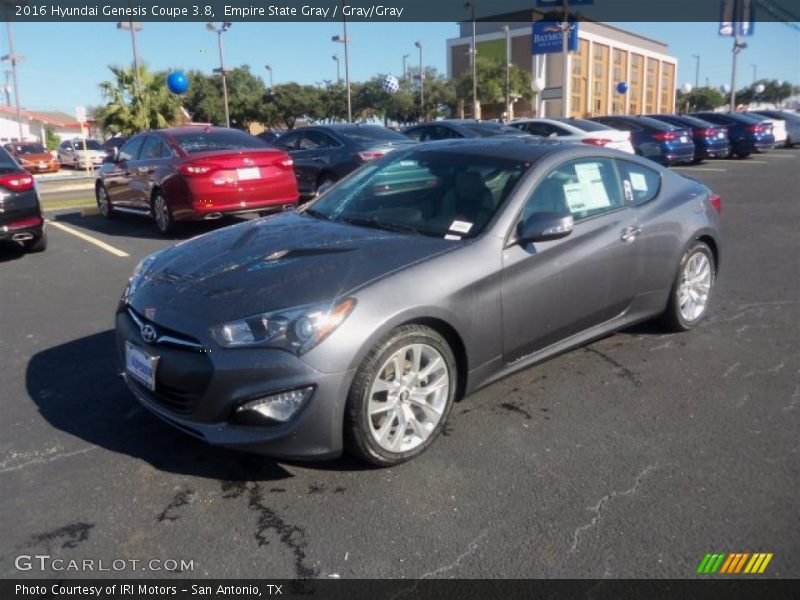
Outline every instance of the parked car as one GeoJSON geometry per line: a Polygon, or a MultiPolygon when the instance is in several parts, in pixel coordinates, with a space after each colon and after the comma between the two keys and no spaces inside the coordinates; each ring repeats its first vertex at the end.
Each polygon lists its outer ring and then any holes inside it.
{"type": "Polygon", "coordinates": [[[698,163],[707,158],[722,157],[728,157],[731,151],[731,147],[726,127],[708,122],[698,118],[686,115],[662,114],[646,115],[646,116],[674,126],[683,128],[691,131],[693,142],[695,146],[694,162],[698,163]]]}
{"type": "Polygon", "coordinates": [[[800,113],[784,110],[758,110],[753,112],[770,118],[774,120],[783,120],[787,134],[786,147],[790,147],[800,143],[800,113]]]}
{"type": "Polygon", "coordinates": [[[16,161],[4,148],[0,148],[0,218],[0,240],[20,243],[30,252],[43,252],[47,246],[47,236],[39,198],[33,176],[20,166],[16,161]]]}
{"type": "Polygon", "coordinates": [[[107,157],[114,157],[118,151],[130,138],[126,136],[115,136],[108,139],[102,144],[102,148],[105,150],[107,157]]]}
{"type": "Polygon", "coordinates": [[[106,152],[100,144],[94,139],[77,139],[63,141],[58,148],[58,158],[63,166],[69,166],[77,169],[91,167],[89,166],[99,167],[103,162],[107,156],[106,152]]]}
{"type": "Polygon", "coordinates": [[[5,149],[11,154],[24,169],[30,173],[48,173],[57,172],[61,166],[59,162],[40,142],[15,142],[4,145],[5,149]]]}
{"type": "Polygon", "coordinates": [[[597,146],[601,146],[616,149],[633,154],[634,150],[630,140],[630,134],[595,122],[579,119],[559,119],[538,118],[534,119],[522,119],[511,122],[509,126],[532,135],[555,138],[561,141],[573,141],[597,146]]]}
{"type": "MultiPolygon", "coordinates": [[[[145,258],[134,270],[115,315],[117,343],[125,381],[141,404],[168,423],[207,442],[280,457],[321,459],[338,456],[345,448],[364,460],[384,467],[410,459],[426,450],[443,429],[454,401],[516,371],[640,321],[659,317],[673,330],[691,329],[703,319],[713,298],[720,247],[718,228],[721,200],[705,186],[636,156],[582,144],[549,143],[529,137],[438,141],[397,150],[363,167],[305,206],[270,219],[244,223],[194,238],[145,258]]],[[[487,445],[496,433],[485,431],[487,445]]]]}
{"type": "Polygon", "coordinates": [[[497,135],[517,137],[525,134],[512,127],[495,121],[485,121],[465,119],[449,119],[423,123],[403,129],[402,133],[414,140],[422,142],[449,139],[492,137],[497,135]]]}
{"type": "Polygon", "coordinates": [[[740,158],[745,158],[758,149],[768,149],[774,147],[774,136],[768,132],[768,128],[754,119],[740,113],[696,112],[690,115],[709,122],[727,127],[733,154],[740,158]]]}
{"type": "Polygon", "coordinates": [[[306,198],[315,196],[321,188],[327,187],[365,163],[369,162],[393,150],[405,147],[413,143],[403,135],[380,126],[355,124],[328,125],[312,126],[290,131],[278,137],[272,144],[290,154],[293,159],[300,195],[306,198]]]}
{"type": "Polygon", "coordinates": [[[773,134],[775,146],[785,146],[787,138],[787,130],[784,120],[768,117],[753,111],[742,111],[741,113],[754,119],[763,125],[768,124],[770,127],[769,132],[773,134]]]}
{"type": "Polygon", "coordinates": [[[668,166],[673,164],[690,162],[694,160],[695,149],[691,137],[691,133],[686,128],[674,126],[648,117],[615,115],[594,117],[589,120],[601,123],[620,130],[630,132],[631,141],[636,153],[660,164],[668,166]]]}
{"type": "Polygon", "coordinates": [[[275,142],[281,134],[277,132],[270,130],[266,130],[262,132],[255,135],[267,143],[271,145],[275,142]]]}
{"type": "Polygon", "coordinates": [[[169,233],[178,221],[219,219],[225,215],[255,212],[264,214],[293,208],[299,200],[291,156],[244,132],[226,128],[190,126],[146,132],[132,137],[120,150],[118,156],[99,170],[95,188],[97,204],[102,215],[109,218],[119,212],[151,216],[162,233],[169,233]]]}

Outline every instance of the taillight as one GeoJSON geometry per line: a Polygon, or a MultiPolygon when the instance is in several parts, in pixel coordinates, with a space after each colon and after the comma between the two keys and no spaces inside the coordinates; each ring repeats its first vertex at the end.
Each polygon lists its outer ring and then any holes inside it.
{"type": "Polygon", "coordinates": [[[597,146],[605,146],[612,140],[600,138],[583,138],[581,141],[582,143],[597,146]]]}
{"type": "Polygon", "coordinates": [[[12,174],[0,177],[0,187],[2,187],[15,192],[28,190],[34,188],[34,181],[33,177],[27,174],[12,174]]]}
{"type": "Polygon", "coordinates": [[[722,208],[722,200],[720,196],[716,194],[712,193],[709,196],[709,202],[718,214],[721,214],[722,208]]]}
{"type": "Polygon", "coordinates": [[[671,141],[677,139],[679,136],[675,132],[669,131],[659,132],[652,134],[653,138],[660,141],[671,141]]]}
{"type": "Polygon", "coordinates": [[[747,125],[746,127],[746,131],[752,133],[763,133],[764,129],[765,128],[761,125],[754,124],[752,125],[747,125]]]}
{"type": "Polygon", "coordinates": [[[361,161],[369,161],[377,159],[383,156],[384,152],[372,151],[363,151],[355,153],[361,161]]]}
{"type": "Polygon", "coordinates": [[[701,136],[708,137],[715,137],[719,131],[715,129],[704,129],[699,132],[701,136]]]}
{"type": "Polygon", "coordinates": [[[288,169],[293,167],[293,160],[292,158],[287,156],[287,157],[281,159],[275,162],[274,164],[288,169]]]}
{"type": "Polygon", "coordinates": [[[180,170],[184,175],[191,176],[199,176],[207,174],[213,170],[213,167],[209,165],[204,165],[188,163],[180,166],[180,170]]]}
{"type": "Polygon", "coordinates": [[[26,219],[14,221],[6,224],[6,228],[10,230],[16,229],[27,228],[37,226],[42,223],[42,218],[38,217],[31,217],[26,219]]]}

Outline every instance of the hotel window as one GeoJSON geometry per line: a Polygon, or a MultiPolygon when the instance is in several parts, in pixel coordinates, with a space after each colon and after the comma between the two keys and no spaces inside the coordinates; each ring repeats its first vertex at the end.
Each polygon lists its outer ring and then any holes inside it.
{"type": "Polygon", "coordinates": [[[609,47],[605,45],[595,43],[593,46],[593,62],[592,77],[593,81],[592,94],[592,104],[591,109],[592,115],[604,115],[608,113],[608,78],[609,56],[609,47]]]}
{"type": "Polygon", "coordinates": [[[611,109],[611,114],[625,114],[625,94],[621,94],[616,91],[617,84],[626,81],[627,75],[627,59],[628,55],[627,51],[618,49],[613,49],[613,57],[611,79],[612,96],[611,109]]]}
{"type": "Polygon", "coordinates": [[[662,62],[661,65],[661,94],[659,112],[673,112],[673,105],[672,101],[674,97],[674,73],[675,65],[670,63],[662,62]]]}
{"type": "Polygon", "coordinates": [[[643,56],[636,54],[631,54],[630,80],[628,93],[629,97],[629,114],[636,115],[641,113],[643,88],[643,79],[644,71],[643,66],[644,60],[643,56]]]}
{"type": "Polygon", "coordinates": [[[588,67],[590,59],[587,40],[579,40],[579,48],[577,52],[571,54],[571,60],[572,70],[570,112],[571,116],[576,117],[583,117],[587,111],[586,103],[588,88],[588,67]]]}
{"type": "Polygon", "coordinates": [[[646,99],[644,112],[649,113],[653,113],[657,112],[657,99],[656,97],[658,81],[658,60],[653,58],[648,58],[647,61],[646,99]]]}

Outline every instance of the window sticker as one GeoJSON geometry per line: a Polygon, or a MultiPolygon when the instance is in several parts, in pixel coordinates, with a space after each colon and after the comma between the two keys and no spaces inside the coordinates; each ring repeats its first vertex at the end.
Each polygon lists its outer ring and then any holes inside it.
{"type": "Polygon", "coordinates": [[[445,241],[446,240],[461,240],[463,236],[457,235],[448,234],[444,236],[445,241]]]}
{"type": "Polygon", "coordinates": [[[600,163],[583,163],[581,164],[576,164],[574,168],[579,181],[583,188],[584,192],[586,208],[583,210],[593,210],[606,208],[612,205],[605,188],[600,170],[600,163]]]}
{"type": "Polygon", "coordinates": [[[648,188],[646,178],[644,174],[635,172],[629,172],[630,182],[634,190],[646,192],[648,191],[648,188]]]}
{"type": "Polygon", "coordinates": [[[463,233],[468,233],[471,229],[474,223],[455,220],[452,223],[449,228],[452,231],[463,233]]]}
{"type": "Polygon", "coordinates": [[[579,183],[568,183],[563,185],[564,194],[569,210],[573,213],[583,212],[587,210],[583,185],[579,183]]]}
{"type": "Polygon", "coordinates": [[[623,187],[625,199],[627,203],[633,202],[634,196],[633,192],[633,188],[630,181],[626,180],[623,181],[623,187]]]}

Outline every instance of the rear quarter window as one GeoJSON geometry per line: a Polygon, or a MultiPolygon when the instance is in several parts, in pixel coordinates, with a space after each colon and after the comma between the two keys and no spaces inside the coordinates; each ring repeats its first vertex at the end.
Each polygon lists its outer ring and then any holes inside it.
{"type": "Polygon", "coordinates": [[[660,189],[661,181],[661,176],[657,171],[633,162],[617,159],[620,178],[622,182],[624,195],[627,202],[633,206],[639,206],[647,203],[651,201],[657,196],[660,189]]]}

